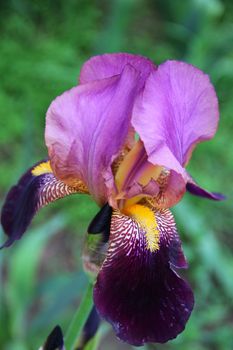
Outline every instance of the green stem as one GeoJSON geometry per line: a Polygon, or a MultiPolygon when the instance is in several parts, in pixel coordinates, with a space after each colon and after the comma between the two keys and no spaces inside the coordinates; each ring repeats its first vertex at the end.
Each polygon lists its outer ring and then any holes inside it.
{"type": "Polygon", "coordinates": [[[93,298],[92,294],[93,290],[93,285],[90,281],[87,287],[86,292],[70,324],[65,337],[66,350],[74,350],[81,333],[82,330],[88,317],[93,306],[93,298]]]}

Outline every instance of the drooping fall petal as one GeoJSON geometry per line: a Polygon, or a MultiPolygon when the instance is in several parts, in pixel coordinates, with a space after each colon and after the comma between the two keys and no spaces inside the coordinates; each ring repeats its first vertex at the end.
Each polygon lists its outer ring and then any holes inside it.
{"type": "Polygon", "coordinates": [[[226,199],[226,198],[227,197],[220,193],[207,191],[207,190],[201,187],[189,176],[189,179],[186,185],[186,187],[187,191],[196,196],[198,196],[200,197],[214,200],[219,201],[226,199]]]}
{"type": "Polygon", "coordinates": [[[167,61],[159,66],[157,70],[151,74],[146,83],[145,88],[140,100],[134,110],[133,125],[144,143],[149,159],[153,164],[164,166],[179,173],[187,180],[187,176],[183,167],[186,165],[196,144],[209,139],[213,137],[216,131],[219,117],[218,106],[218,102],[214,88],[211,83],[208,76],[198,69],[191,65],[183,62],[171,61],[167,61]]]}
{"type": "Polygon", "coordinates": [[[111,53],[109,54],[105,54],[92,57],[84,63],[81,70],[79,79],[81,84],[97,80],[108,78],[122,73],[126,65],[130,64],[132,66],[140,73],[141,82],[141,86],[143,85],[150,73],[156,69],[156,66],[147,58],[142,56],[125,53],[111,53]]]}
{"type": "Polygon", "coordinates": [[[157,342],[162,343],[174,338],[183,330],[192,310],[194,301],[192,292],[188,284],[173,271],[172,267],[186,267],[186,262],[182,252],[180,242],[171,213],[167,210],[161,210],[154,212],[140,205],[134,205],[128,211],[128,215],[123,215],[117,212],[113,212],[111,227],[111,232],[107,256],[99,273],[94,290],[94,302],[101,316],[111,323],[118,337],[131,344],[139,346],[147,342],[157,342]]]}
{"type": "Polygon", "coordinates": [[[90,192],[101,206],[106,203],[108,190],[106,182],[110,183],[113,177],[110,168],[111,164],[126,140],[130,125],[130,118],[135,97],[138,89],[139,74],[131,65],[126,65],[121,74],[111,78],[93,82],[76,87],[56,98],[49,108],[47,113],[45,137],[51,161],[52,168],[56,176],[67,184],[72,185],[76,178],[81,178],[86,184],[90,192]]]}
{"type": "Polygon", "coordinates": [[[65,184],[54,176],[49,161],[45,160],[38,163],[32,167],[21,177],[16,185],[12,187],[7,196],[1,212],[1,223],[6,234],[8,235],[8,239],[1,248],[10,246],[14,241],[20,239],[23,234],[26,230],[36,212],[44,206],[58,199],[74,193],[88,193],[88,191],[81,181],[79,183],[79,187],[71,187],[65,184]]]}

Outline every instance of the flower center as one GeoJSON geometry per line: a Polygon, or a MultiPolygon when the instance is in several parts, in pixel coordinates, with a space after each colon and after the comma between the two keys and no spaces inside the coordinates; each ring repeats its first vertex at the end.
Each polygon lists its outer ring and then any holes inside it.
{"type": "Polygon", "coordinates": [[[138,223],[145,233],[146,241],[147,245],[147,249],[151,251],[152,252],[154,252],[159,249],[159,233],[158,226],[154,212],[149,208],[143,205],[135,204],[134,205],[127,207],[122,210],[123,214],[124,214],[132,218],[138,223]]]}

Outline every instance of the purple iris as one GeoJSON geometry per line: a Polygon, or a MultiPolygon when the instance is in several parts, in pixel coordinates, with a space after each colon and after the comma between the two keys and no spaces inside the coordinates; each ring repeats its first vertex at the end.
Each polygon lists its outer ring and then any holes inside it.
{"type": "Polygon", "coordinates": [[[148,59],[137,55],[118,53],[93,57],[83,65],[80,75],[80,84],[55,99],[48,109],[46,120],[45,139],[50,159],[38,163],[28,170],[8,194],[2,212],[2,225],[9,238],[3,246],[9,246],[23,234],[37,210],[52,201],[73,193],[89,193],[101,209],[89,227],[89,233],[102,233],[106,251],[102,260],[93,263],[87,253],[84,257],[85,269],[94,271],[97,276],[93,292],[94,302],[100,316],[110,322],[119,338],[133,345],[141,345],[147,342],[156,342],[163,343],[175,337],[184,330],[194,304],[193,294],[189,284],[176,273],[177,269],[187,268],[187,264],[173,217],[169,209],[182,199],[186,189],[196,195],[216,200],[224,198],[219,194],[209,192],[198,186],[185,169],[193,150],[198,143],[212,138],[216,131],[219,117],[218,102],[214,89],[207,75],[190,64],[176,61],[167,61],[157,67],[148,59]]]}

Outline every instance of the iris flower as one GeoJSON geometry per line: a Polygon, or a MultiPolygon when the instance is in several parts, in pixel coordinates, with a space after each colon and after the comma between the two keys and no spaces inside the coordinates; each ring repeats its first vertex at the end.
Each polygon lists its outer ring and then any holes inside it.
{"type": "Polygon", "coordinates": [[[49,157],[31,167],[10,191],[2,210],[2,225],[8,237],[4,247],[10,246],[14,241],[20,239],[38,209],[62,197],[72,194],[89,194],[100,207],[100,211],[89,226],[88,233],[101,233],[107,252],[98,264],[93,262],[91,257],[84,255],[84,269],[95,271],[97,275],[93,293],[94,302],[100,316],[111,323],[117,336],[122,340],[138,346],[148,342],[163,343],[175,337],[183,331],[193,308],[194,300],[192,291],[188,283],[178,275],[177,270],[187,268],[187,262],[182,250],[181,243],[173,216],[169,209],[180,201],[187,190],[193,194],[215,200],[223,199],[220,194],[210,192],[200,187],[185,169],[195,147],[200,142],[211,139],[216,131],[219,117],[217,96],[208,76],[192,65],[177,61],[167,61],[156,67],[149,59],[136,55],[121,53],[92,57],[82,67],[78,85],[55,99],[49,107],[46,118],[45,139],[49,157]]]}

